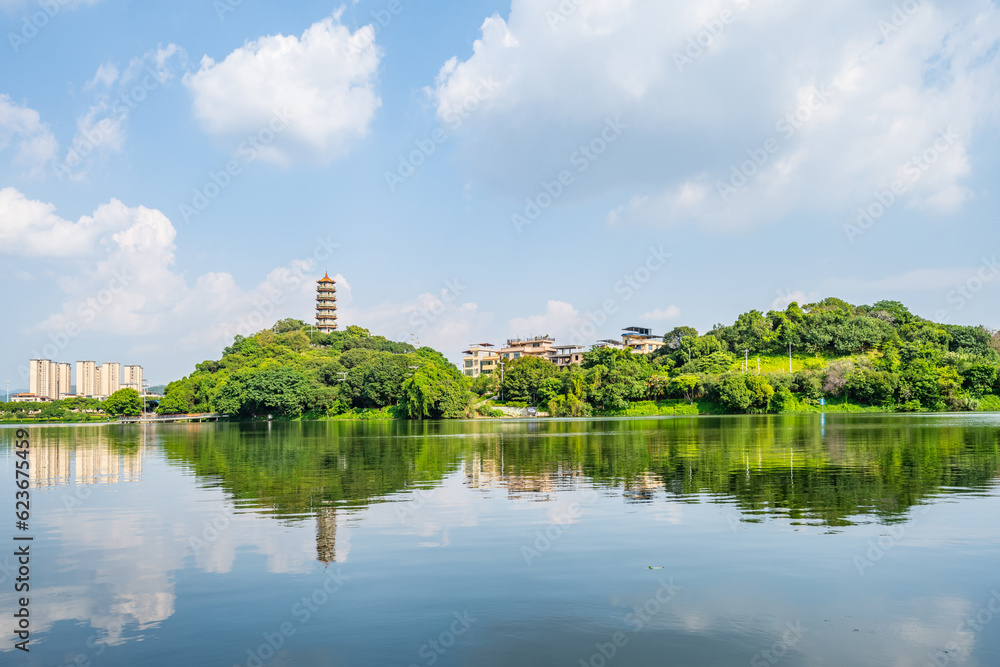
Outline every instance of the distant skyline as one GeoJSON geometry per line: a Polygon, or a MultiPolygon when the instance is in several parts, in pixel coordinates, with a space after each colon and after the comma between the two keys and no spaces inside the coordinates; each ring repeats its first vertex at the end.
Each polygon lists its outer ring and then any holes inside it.
{"type": "Polygon", "coordinates": [[[857,304],[898,299],[929,320],[1000,327],[1000,232],[997,215],[1000,12],[993,1],[847,0],[831,5],[774,0],[622,2],[521,0],[423,5],[404,0],[333,3],[221,2],[129,3],[122,0],[0,0],[0,277],[4,284],[0,379],[27,388],[27,359],[128,358],[142,365],[152,385],[179,379],[205,359],[217,359],[233,337],[289,316],[313,322],[315,282],[327,272],[338,282],[338,326],[360,325],[389,338],[434,346],[456,363],[469,344],[546,333],[567,344],[616,337],[624,326],[648,326],[659,334],[683,324],[705,331],[750,309],[766,310],[834,295],[857,304]]]}

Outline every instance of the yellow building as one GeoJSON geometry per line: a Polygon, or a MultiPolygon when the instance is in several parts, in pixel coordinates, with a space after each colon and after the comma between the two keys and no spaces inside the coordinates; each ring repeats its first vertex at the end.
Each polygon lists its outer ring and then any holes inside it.
{"type": "Polygon", "coordinates": [[[316,312],[316,328],[322,332],[329,333],[337,330],[336,282],[329,277],[327,272],[323,279],[317,281],[316,312]]]}
{"type": "Polygon", "coordinates": [[[640,327],[627,327],[622,335],[622,346],[638,354],[648,355],[665,345],[662,336],[654,336],[651,329],[640,327]]]}
{"type": "Polygon", "coordinates": [[[465,375],[472,378],[476,378],[483,374],[489,374],[496,369],[500,357],[495,348],[495,346],[489,343],[483,343],[470,346],[470,349],[463,351],[463,366],[462,370],[465,375]]]}
{"type": "Polygon", "coordinates": [[[504,359],[515,359],[526,356],[532,356],[545,359],[548,359],[555,354],[555,340],[547,336],[538,336],[527,339],[509,339],[505,347],[501,348],[499,355],[504,359]]]}

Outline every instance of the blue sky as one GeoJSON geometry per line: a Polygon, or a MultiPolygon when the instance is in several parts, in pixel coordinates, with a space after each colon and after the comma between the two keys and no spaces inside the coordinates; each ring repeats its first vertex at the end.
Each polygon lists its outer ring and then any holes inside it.
{"type": "Polygon", "coordinates": [[[141,363],[153,384],[178,379],[202,359],[217,358],[232,336],[288,316],[311,320],[314,282],[326,271],[340,278],[341,324],[359,324],[389,337],[435,346],[455,360],[468,343],[547,333],[564,342],[588,343],[637,324],[661,333],[685,323],[703,331],[744,311],[837,295],[858,304],[898,298],[925,318],[998,327],[997,135],[999,15],[993,2],[843,1],[833,6],[787,1],[524,0],[426,4],[409,0],[282,4],[260,0],[139,4],[112,0],[0,0],[0,277],[4,281],[0,371],[19,389],[30,357],[141,363]]]}

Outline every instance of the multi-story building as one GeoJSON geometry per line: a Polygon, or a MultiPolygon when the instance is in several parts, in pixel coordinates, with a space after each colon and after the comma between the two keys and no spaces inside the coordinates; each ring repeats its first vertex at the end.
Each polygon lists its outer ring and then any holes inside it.
{"type": "Polygon", "coordinates": [[[98,396],[105,398],[110,396],[121,389],[121,364],[116,362],[106,362],[98,369],[97,378],[99,387],[98,392],[98,396]]]}
{"type": "Polygon", "coordinates": [[[526,356],[532,356],[545,359],[550,358],[554,353],[555,340],[547,336],[538,336],[527,339],[508,339],[506,346],[501,348],[499,352],[500,357],[507,359],[515,359],[526,356]]]}
{"type": "Polygon", "coordinates": [[[560,368],[568,368],[571,364],[581,364],[584,351],[583,346],[574,345],[553,346],[554,351],[549,359],[560,368]]]}
{"type": "Polygon", "coordinates": [[[337,330],[336,282],[326,274],[324,278],[317,282],[316,311],[316,326],[319,331],[329,333],[337,330]]]}
{"type": "Polygon", "coordinates": [[[15,403],[41,403],[50,401],[47,397],[40,396],[30,393],[20,393],[11,395],[10,402],[15,403]]]}
{"type": "Polygon", "coordinates": [[[500,357],[495,348],[495,346],[489,343],[482,343],[477,345],[473,345],[467,350],[463,352],[463,366],[462,370],[465,375],[472,378],[476,378],[483,374],[490,374],[496,367],[500,357]]]}
{"type": "Polygon", "coordinates": [[[72,369],[70,363],[59,363],[57,366],[57,382],[58,398],[61,399],[69,397],[73,395],[72,384],[72,369]]]}
{"type": "Polygon", "coordinates": [[[141,366],[133,365],[125,365],[123,368],[123,378],[122,387],[134,389],[141,394],[143,393],[143,370],[141,366]]]}
{"type": "Polygon", "coordinates": [[[29,363],[29,393],[52,400],[58,400],[58,365],[46,359],[31,359],[29,363]]]}
{"type": "Polygon", "coordinates": [[[622,343],[623,347],[630,349],[635,353],[646,355],[650,354],[665,345],[661,336],[654,336],[651,329],[642,327],[629,327],[623,330],[622,339],[622,343]]]}
{"type": "Polygon", "coordinates": [[[97,369],[96,362],[92,361],[76,361],[76,395],[84,397],[92,397],[97,396],[98,391],[97,369]]]}
{"type": "Polygon", "coordinates": [[[67,363],[59,363],[44,359],[34,359],[29,361],[29,395],[37,396],[47,400],[57,400],[71,395],[71,366],[67,363]]]}

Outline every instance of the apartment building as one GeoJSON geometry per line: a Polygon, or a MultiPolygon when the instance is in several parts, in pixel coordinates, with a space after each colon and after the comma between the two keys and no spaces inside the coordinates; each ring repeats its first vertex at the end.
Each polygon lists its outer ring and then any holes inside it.
{"type": "Polygon", "coordinates": [[[97,396],[106,398],[121,389],[121,364],[114,362],[105,362],[102,366],[97,369],[96,378],[97,392],[97,396]]]}
{"type": "Polygon", "coordinates": [[[561,368],[567,368],[573,364],[581,364],[584,351],[584,347],[576,345],[553,346],[553,353],[548,359],[561,368]]]}
{"type": "Polygon", "coordinates": [[[496,350],[495,346],[489,343],[483,343],[470,346],[470,349],[463,351],[463,366],[462,370],[465,375],[472,378],[476,378],[483,374],[489,374],[495,369],[500,358],[499,354],[496,350]]]}
{"type": "Polygon", "coordinates": [[[76,361],[76,394],[79,396],[89,397],[96,396],[98,384],[97,379],[97,369],[96,362],[92,361],[76,361]]]}
{"type": "Polygon", "coordinates": [[[143,367],[136,365],[125,365],[123,368],[123,378],[122,387],[134,389],[141,394],[143,393],[143,367]]]}
{"type": "Polygon", "coordinates": [[[662,336],[654,336],[651,329],[642,327],[628,327],[623,330],[621,346],[624,348],[629,349],[635,353],[647,355],[652,353],[665,345],[662,336]]]}
{"type": "Polygon", "coordinates": [[[29,394],[49,400],[58,400],[61,396],[71,394],[71,369],[69,364],[52,362],[46,359],[34,359],[29,361],[29,394]]]}
{"type": "Polygon", "coordinates": [[[526,356],[532,356],[540,358],[547,359],[554,354],[555,340],[546,335],[525,339],[508,339],[505,346],[500,349],[499,353],[501,358],[506,359],[515,359],[526,356]]]}

